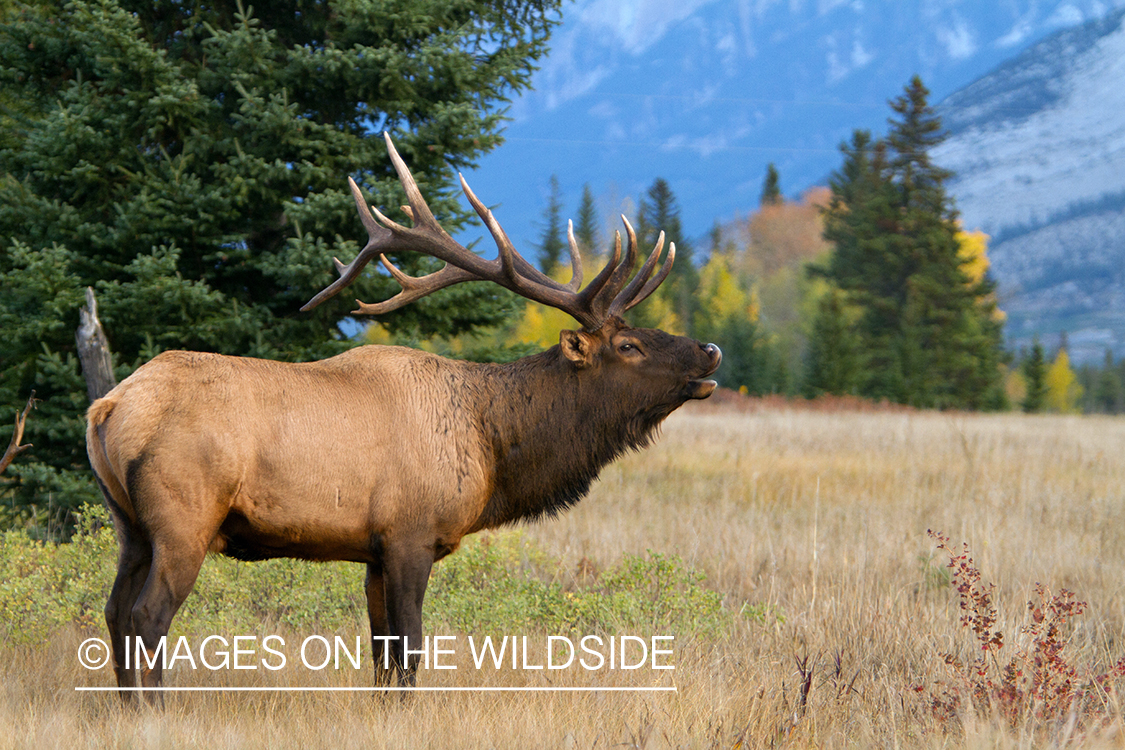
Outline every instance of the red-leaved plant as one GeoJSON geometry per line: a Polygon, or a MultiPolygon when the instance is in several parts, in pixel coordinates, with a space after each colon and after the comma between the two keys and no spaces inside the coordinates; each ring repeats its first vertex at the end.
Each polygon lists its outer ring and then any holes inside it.
{"type": "Polygon", "coordinates": [[[1069,621],[1085,612],[1087,603],[1077,600],[1073,592],[1063,589],[1053,594],[1044,584],[1035,584],[1036,601],[1027,602],[1031,621],[1020,629],[1025,637],[1012,657],[1002,664],[1000,657],[1005,638],[997,628],[998,613],[993,598],[994,584],[984,582],[966,543],[959,551],[950,546],[949,536],[929,530],[939,549],[948,555],[951,582],[958,593],[962,626],[972,632],[978,653],[968,665],[952,654],[941,654],[952,673],[952,682],[939,681],[929,690],[929,703],[934,716],[943,722],[961,723],[968,698],[969,708],[982,718],[997,717],[1013,728],[1032,722],[1057,727],[1069,736],[1122,721],[1116,698],[1117,683],[1125,677],[1125,655],[1106,671],[1096,673],[1091,669],[1079,670],[1064,653],[1069,641],[1069,621]]]}

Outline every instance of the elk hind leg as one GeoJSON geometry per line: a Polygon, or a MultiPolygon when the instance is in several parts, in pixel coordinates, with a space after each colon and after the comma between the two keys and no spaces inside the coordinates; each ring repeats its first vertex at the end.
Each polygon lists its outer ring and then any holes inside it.
{"type": "MultiPolygon", "coordinates": [[[[141,686],[147,688],[159,687],[162,682],[163,660],[168,658],[168,650],[172,647],[166,643],[163,655],[157,653],[161,639],[167,635],[171,621],[193,587],[205,557],[208,545],[194,539],[172,537],[155,540],[153,546],[153,558],[147,579],[131,611],[133,631],[143,644],[143,662],[138,665],[141,670],[141,686]]],[[[150,702],[161,702],[158,698],[150,702]]]]}
{"type": "Polygon", "coordinates": [[[368,563],[367,568],[365,590],[372,641],[375,687],[390,685],[395,671],[391,663],[392,644],[388,638],[393,635],[389,626],[386,603],[384,574],[380,563],[368,563]]]}
{"type": "MultiPolygon", "coordinates": [[[[136,686],[135,666],[126,656],[127,638],[136,634],[133,628],[132,610],[149,574],[152,561],[152,547],[126,519],[114,518],[120,547],[117,574],[105,608],[105,618],[110,636],[114,669],[119,688],[131,688],[136,686]],[[126,663],[130,663],[130,667],[126,668],[126,663]]],[[[131,692],[122,692],[121,697],[128,702],[132,697],[131,692]]]]}

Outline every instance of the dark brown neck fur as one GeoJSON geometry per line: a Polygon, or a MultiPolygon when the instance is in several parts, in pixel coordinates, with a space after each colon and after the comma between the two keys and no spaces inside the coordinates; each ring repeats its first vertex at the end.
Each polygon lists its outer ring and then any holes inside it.
{"type": "Polygon", "coordinates": [[[582,499],[602,467],[627,450],[646,447],[659,423],[681,403],[653,405],[640,403],[638,392],[620,393],[608,392],[602,380],[576,369],[555,346],[543,353],[504,365],[482,365],[476,374],[480,376],[481,425],[485,439],[490,443],[496,459],[496,479],[494,491],[474,530],[550,515],[555,515],[582,499]]]}

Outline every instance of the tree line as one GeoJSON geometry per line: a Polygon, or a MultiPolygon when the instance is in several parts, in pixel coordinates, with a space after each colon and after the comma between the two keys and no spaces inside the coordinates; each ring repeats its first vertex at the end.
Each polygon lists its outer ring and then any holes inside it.
{"type": "MultiPolygon", "coordinates": [[[[986,236],[961,229],[953,202],[944,187],[951,174],[930,162],[930,152],[943,138],[940,121],[928,103],[928,91],[917,76],[891,104],[888,134],[879,140],[860,130],[842,148],[843,164],[830,178],[828,190],[812,191],[799,202],[787,202],[781,194],[779,173],[772,163],[767,169],[758,210],[749,219],[713,227],[706,261],[696,269],[692,244],[683,237],[674,195],[665,180],[657,179],[639,201],[636,218],[641,238],[651,247],[658,226],[677,243],[678,284],[664,292],[664,306],[655,305],[634,322],[644,325],[658,322],[681,333],[717,342],[725,351],[722,384],[754,394],[852,395],[928,408],[997,409],[1008,407],[1002,338],[1003,314],[997,309],[994,284],[987,273],[986,236]]],[[[540,246],[544,268],[554,268],[561,251],[558,187],[553,181],[540,246]]],[[[590,191],[585,187],[580,214],[589,215],[590,191]]]]}

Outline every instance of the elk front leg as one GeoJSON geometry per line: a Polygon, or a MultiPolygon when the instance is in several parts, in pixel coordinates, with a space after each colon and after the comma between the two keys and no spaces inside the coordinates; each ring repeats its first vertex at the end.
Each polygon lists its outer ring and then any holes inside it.
{"type": "Polygon", "coordinates": [[[385,591],[385,582],[381,563],[368,563],[365,584],[365,588],[372,643],[374,666],[374,685],[378,687],[390,685],[396,671],[387,657],[393,655],[393,643],[386,639],[392,634],[388,621],[385,591]]]}
{"type": "Polygon", "coordinates": [[[392,655],[399,684],[414,686],[419,655],[415,653],[407,658],[405,651],[420,652],[424,646],[422,627],[422,604],[433,562],[433,546],[412,545],[385,550],[383,570],[386,609],[390,634],[396,637],[392,644],[392,655]]]}

